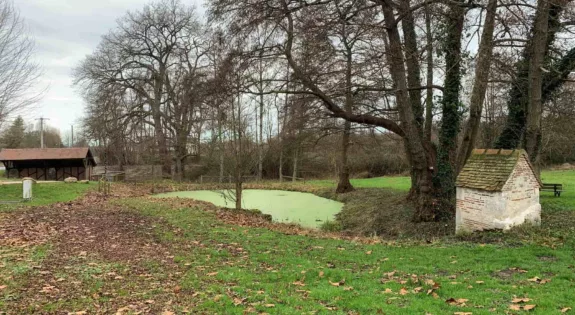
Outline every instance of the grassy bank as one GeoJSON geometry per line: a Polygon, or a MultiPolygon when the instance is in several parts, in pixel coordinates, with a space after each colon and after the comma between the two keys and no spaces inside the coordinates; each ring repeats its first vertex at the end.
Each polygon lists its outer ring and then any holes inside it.
{"type": "Polygon", "coordinates": [[[21,184],[12,184],[0,185],[0,210],[5,209],[11,209],[19,205],[36,206],[60,202],[70,201],[76,199],[87,191],[95,188],[95,183],[84,184],[76,183],[69,184],[63,183],[36,183],[33,187],[33,197],[32,201],[22,203],[23,192],[21,184]]]}
{"type": "MultiPolygon", "coordinates": [[[[274,229],[244,214],[227,215],[209,204],[191,201],[160,201],[138,196],[94,203],[78,203],[64,209],[51,206],[32,206],[27,210],[3,214],[0,221],[0,311],[17,314],[48,313],[183,314],[187,312],[203,314],[324,314],[455,314],[459,312],[478,314],[557,314],[575,307],[573,296],[575,285],[573,262],[575,205],[568,196],[575,174],[567,172],[546,172],[543,180],[564,183],[568,191],[560,198],[543,195],[543,223],[542,227],[522,227],[507,233],[480,233],[463,237],[447,236],[424,239],[411,237],[406,233],[439,233],[418,225],[413,228],[397,223],[397,230],[383,238],[339,239],[333,234],[305,234],[295,228],[274,229]]],[[[384,190],[372,187],[339,197],[358,210],[388,212],[385,220],[400,222],[392,206],[399,204],[406,190],[384,190]]],[[[72,184],[53,187],[62,195],[72,199],[77,192],[72,184]]],[[[362,180],[364,185],[384,185],[382,179],[362,180]]],[[[327,184],[319,182],[317,192],[326,191],[327,184]]],[[[358,224],[366,219],[359,216],[358,224]]]]}

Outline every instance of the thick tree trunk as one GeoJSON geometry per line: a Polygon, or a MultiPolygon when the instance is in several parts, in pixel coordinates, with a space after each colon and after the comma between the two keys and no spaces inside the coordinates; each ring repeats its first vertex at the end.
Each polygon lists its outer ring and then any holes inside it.
{"type": "MultiPolygon", "coordinates": [[[[525,47],[523,50],[521,58],[516,65],[516,69],[515,78],[509,93],[507,104],[508,114],[506,123],[502,132],[499,136],[494,147],[505,149],[515,149],[525,145],[525,134],[527,126],[530,89],[530,69],[533,59],[531,55],[533,51],[535,43],[534,38],[536,31],[537,23],[543,23],[541,20],[537,21],[538,14],[532,27],[525,47]]],[[[551,3],[544,3],[538,2],[538,12],[540,4],[547,6],[547,13],[543,13],[547,16],[546,36],[545,54],[544,62],[549,56],[549,49],[555,38],[556,33],[560,28],[560,16],[563,11],[565,6],[570,1],[564,0],[558,0],[551,3]]],[[[548,90],[547,85],[542,95],[542,104],[561,84],[553,84],[559,81],[552,81],[551,78],[544,81],[551,83],[548,90]]],[[[549,75],[555,78],[555,73],[549,75]]],[[[575,66],[574,62],[571,67],[575,66]]]]}
{"type": "MultiPolygon", "coordinates": [[[[407,83],[409,90],[409,99],[415,118],[417,128],[419,133],[423,136],[424,118],[424,109],[421,100],[421,91],[419,88],[421,85],[421,71],[419,61],[417,42],[417,38],[415,30],[415,24],[413,15],[410,9],[410,0],[404,0],[400,2],[402,12],[404,12],[404,16],[402,20],[402,27],[404,36],[405,56],[405,61],[407,72],[407,83]]],[[[412,171],[411,175],[413,184],[419,182],[418,176],[421,175],[412,171]]],[[[416,190],[411,189],[407,199],[412,199],[414,194],[416,196],[416,190]]]]}
{"type": "Polygon", "coordinates": [[[541,143],[541,128],[542,106],[543,66],[546,53],[549,10],[549,1],[539,1],[537,7],[537,11],[535,19],[531,57],[529,69],[529,81],[528,94],[529,100],[525,139],[525,148],[533,164],[537,170],[541,143]]]}
{"type": "Polygon", "coordinates": [[[461,119],[460,108],[461,64],[461,37],[463,30],[465,11],[458,3],[449,4],[449,13],[446,18],[447,20],[447,26],[444,51],[446,71],[442,105],[442,122],[439,137],[439,144],[437,162],[437,172],[434,177],[434,189],[442,212],[441,216],[449,216],[453,214],[455,209],[455,172],[457,153],[457,138],[461,119]]]}
{"type": "Polygon", "coordinates": [[[421,71],[419,61],[417,42],[417,38],[415,30],[415,24],[412,10],[410,10],[410,0],[404,0],[400,2],[404,15],[402,20],[402,27],[404,36],[405,56],[405,60],[407,71],[407,80],[409,91],[409,98],[417,124],[420,132],[423,133],[424,119],[424,109],[421,100],[421,91],[419,88],[421,85],[421,71]]]}
{"type": "Polygon", "coordinates": [[[490,71],[493,49],[493,36],[497,6],[497,0],[489,0],[487,8],[484,26],[476,62],[474,83],[472,91],[469,109],[470,115],[468,122],[463,133],[463,139],[458,153],[456,175],[457,176],[474,149],[476,139],[478,134],[487,87],[490,71]]]}
{"type": "Polygon", "coordinates": [[[416,201],[416,210],[413,217],[414,222],[429,221],[434,221],[437,217],[437,209],[434,200],[432,181],[432,175],[423,137],[418,126],[414,112],[409,99],[407,81],[401,39],[395,20],[393,9],[394,3],[390,0],[382,0],[382,10],[384,17],[386,29],[389,40],[389,49],[387,56],[391,70],[391,76],[394,82],[396,89],[396,100],[405,141],[413,176],[417,180],[412,185],[416,201]]]}

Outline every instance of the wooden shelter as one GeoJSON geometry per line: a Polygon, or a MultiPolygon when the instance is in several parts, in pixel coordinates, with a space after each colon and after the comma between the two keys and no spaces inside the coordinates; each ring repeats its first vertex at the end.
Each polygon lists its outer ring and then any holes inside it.
{"type": "Polygon", "coordinates": [[[85,148],[56,148],[34,149],[3,149],[0,153],[0,160],[4,165],[6,169],[6,173],[8,177],[30,177],[39,180],[51,180],[62,181],[69,177],[75,177],[79,180],[90,179],[93,172],[93,167],[97,165],[90,148],[85,148]]]}

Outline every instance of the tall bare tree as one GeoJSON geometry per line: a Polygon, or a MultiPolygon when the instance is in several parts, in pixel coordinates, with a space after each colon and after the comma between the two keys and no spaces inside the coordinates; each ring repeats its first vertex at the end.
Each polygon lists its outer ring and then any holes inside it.
{"type": "Polygon", "coordinates": [[[35,50],[35,44],[33,40],[29,35],[24,21],[21,17],[19,12],[11,0],[0,0],[0,124],[9,116],[19,113],[33,105],[42,97],[44,90],[38,88],[40,78],[42,74],[42,70],[38,64],[34,62],[33,58],[35,50]]]}

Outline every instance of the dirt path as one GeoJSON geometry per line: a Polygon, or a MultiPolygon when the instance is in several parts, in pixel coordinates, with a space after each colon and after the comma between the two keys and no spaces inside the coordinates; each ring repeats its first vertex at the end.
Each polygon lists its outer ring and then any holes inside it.
{"type": "Polygon", "coordinates": [[[13,289],[9,293],[14,295],[14,299],[5,305],[0,304],[8,314],[40,313],[45,314],[110,314],[146,313],[160,314],[178,298],[176,276],[182,272],[173,259],[173,244],[164,244],[155,236],[154,228],[170,229],[164,222],[122,209],[92,193],[79,201],[17,211],[0,217],[0,257],[4,262],[0,269],[3,280],[13,284],[3,290],[13,289]],[[26,270],[16,276],[7,272],[10,267],[26,270]],[[44,259],[35,258],[44,251],[48,253],[44,259]]]}

